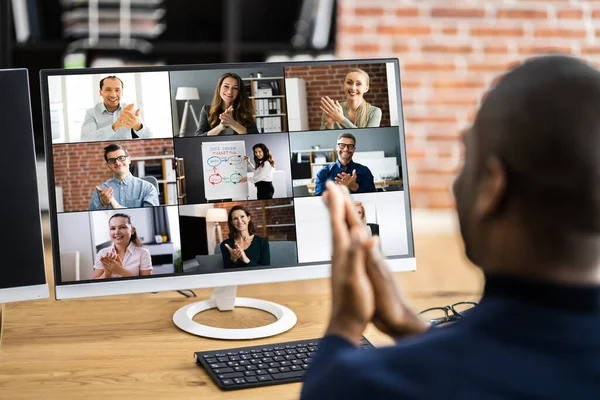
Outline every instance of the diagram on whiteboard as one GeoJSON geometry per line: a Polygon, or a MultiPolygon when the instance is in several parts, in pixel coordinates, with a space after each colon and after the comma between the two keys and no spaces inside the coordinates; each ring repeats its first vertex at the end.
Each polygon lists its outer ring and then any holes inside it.
{"type": "Polygon", "coordinates": [[[232,141],[230,142],[206,142],[202,143],[202,151],[204,175],[204,183],[206,199],[211,200],[246,197],[248,196],[248,185],[244,183],[240,183],[241,179],[246,176],[247,169],[244,159],[246,151],[244,141],[232,141]]]}

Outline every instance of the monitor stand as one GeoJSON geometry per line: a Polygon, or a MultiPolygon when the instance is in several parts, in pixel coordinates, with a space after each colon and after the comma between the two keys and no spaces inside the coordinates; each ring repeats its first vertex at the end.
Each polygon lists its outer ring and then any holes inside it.
{"type": "Polygon", "coordinates": [[[297,318],[294,312],[288,308],[273,302],[257,299],[236,297],[237,286],[214,288],[211,299],[189,304],[177,310],[173,316],[173,321],[176,326],[189,333],[208,338],[233,340],[254,339],[272,336],[282,333],[290,329],[296,324],[297,318]],[[205,325],[196,322],[192,319],[196,314],[216,307],[221,311],[232,311],[234,306],[252,308],[268,312],[276,317],[277,321],[268,325],[254,328],[238,329],[219,328],[205,325]]]}

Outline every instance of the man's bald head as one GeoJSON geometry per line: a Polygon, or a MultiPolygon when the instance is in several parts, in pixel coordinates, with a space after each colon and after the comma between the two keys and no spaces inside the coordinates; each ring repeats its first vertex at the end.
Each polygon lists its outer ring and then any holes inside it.
{"type": "Polygon", "coordinates": [[[593,233],[600,232],[600,72],[582,61],[566,56],[546,56],[530,60],[509,71],[486,96],[479,111],[473,127],[478,156],[478,164],[491,155],[497,157],[506,169],[507,183],[506,200],[519,202],[536,221],[546,226],[554,225],[552,219],[562,229],[593,233]]]}

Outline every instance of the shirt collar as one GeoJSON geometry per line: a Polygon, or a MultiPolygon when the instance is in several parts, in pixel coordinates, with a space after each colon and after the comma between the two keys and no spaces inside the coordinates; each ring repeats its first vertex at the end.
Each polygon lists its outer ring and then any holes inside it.
{"type": "MultiPolygon", "coordinates": [[[[344,166],[340,163],[339,159],[337,159],[335,165],[342,170],[344,170],[344,166]]],[[[352,159],[347,165],[347,169],[350,168],[350,169],[354,167],[355,165],[354,161],[352,159]]]]}
{"type": "Polygon", "coordinates": [[[99,103],[100,107],[101,114],[105,112],[109,114],[113,114],[113,113],[121,110],[122,108],[121,102],[120,104],[119,102],[119,107],[113,112],[108,111],[103,101],[99,103]]]}
{"type": "Polygon", "coordinates": [[[117,177],[113,176],[112,180],[117,184],[123,184],[127,186],[132,183],[133,179],[133,175],[130,173],[122,180],[118,179],[117,177]]]}
{"type": "Polygon", "coordinates": [[[536,281],[522,278],[496,274],[486,274],[486,281],[484,293],[486,297],[508,297],[550,308],[561,309],[570,311],[589,312],[600,312],[600,285],[571,285],[548,282],[536,281]]]}
{"type": "MultiPolygon", "coordinates": [[[[132,242],[131,241],[126,249],[126,253],[128,253],[133,254],[135,249],[134,250],[135,244],[132,242]]],[[[116,254],[115,244],[113,243],[111,243],[110,250],[111,253],[115,253],[116,254]]]]}

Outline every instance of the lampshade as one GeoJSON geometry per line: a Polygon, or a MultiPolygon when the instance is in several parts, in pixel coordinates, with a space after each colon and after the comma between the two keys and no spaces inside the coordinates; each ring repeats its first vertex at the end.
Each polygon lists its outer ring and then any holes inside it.
{"type": "Polygon", "coordinates": [[[193,87],[178,87],[177,90],[175,99],[178,100],[199,100],[199,94],[197,88],[193,87]]]}
{"type": "Polygon", "coordinates": [[[223,208],[212,208],[207,210],[206,215],[206,221],[209,222],[224,222],[228,221],[227,210],[223,208]]]}

